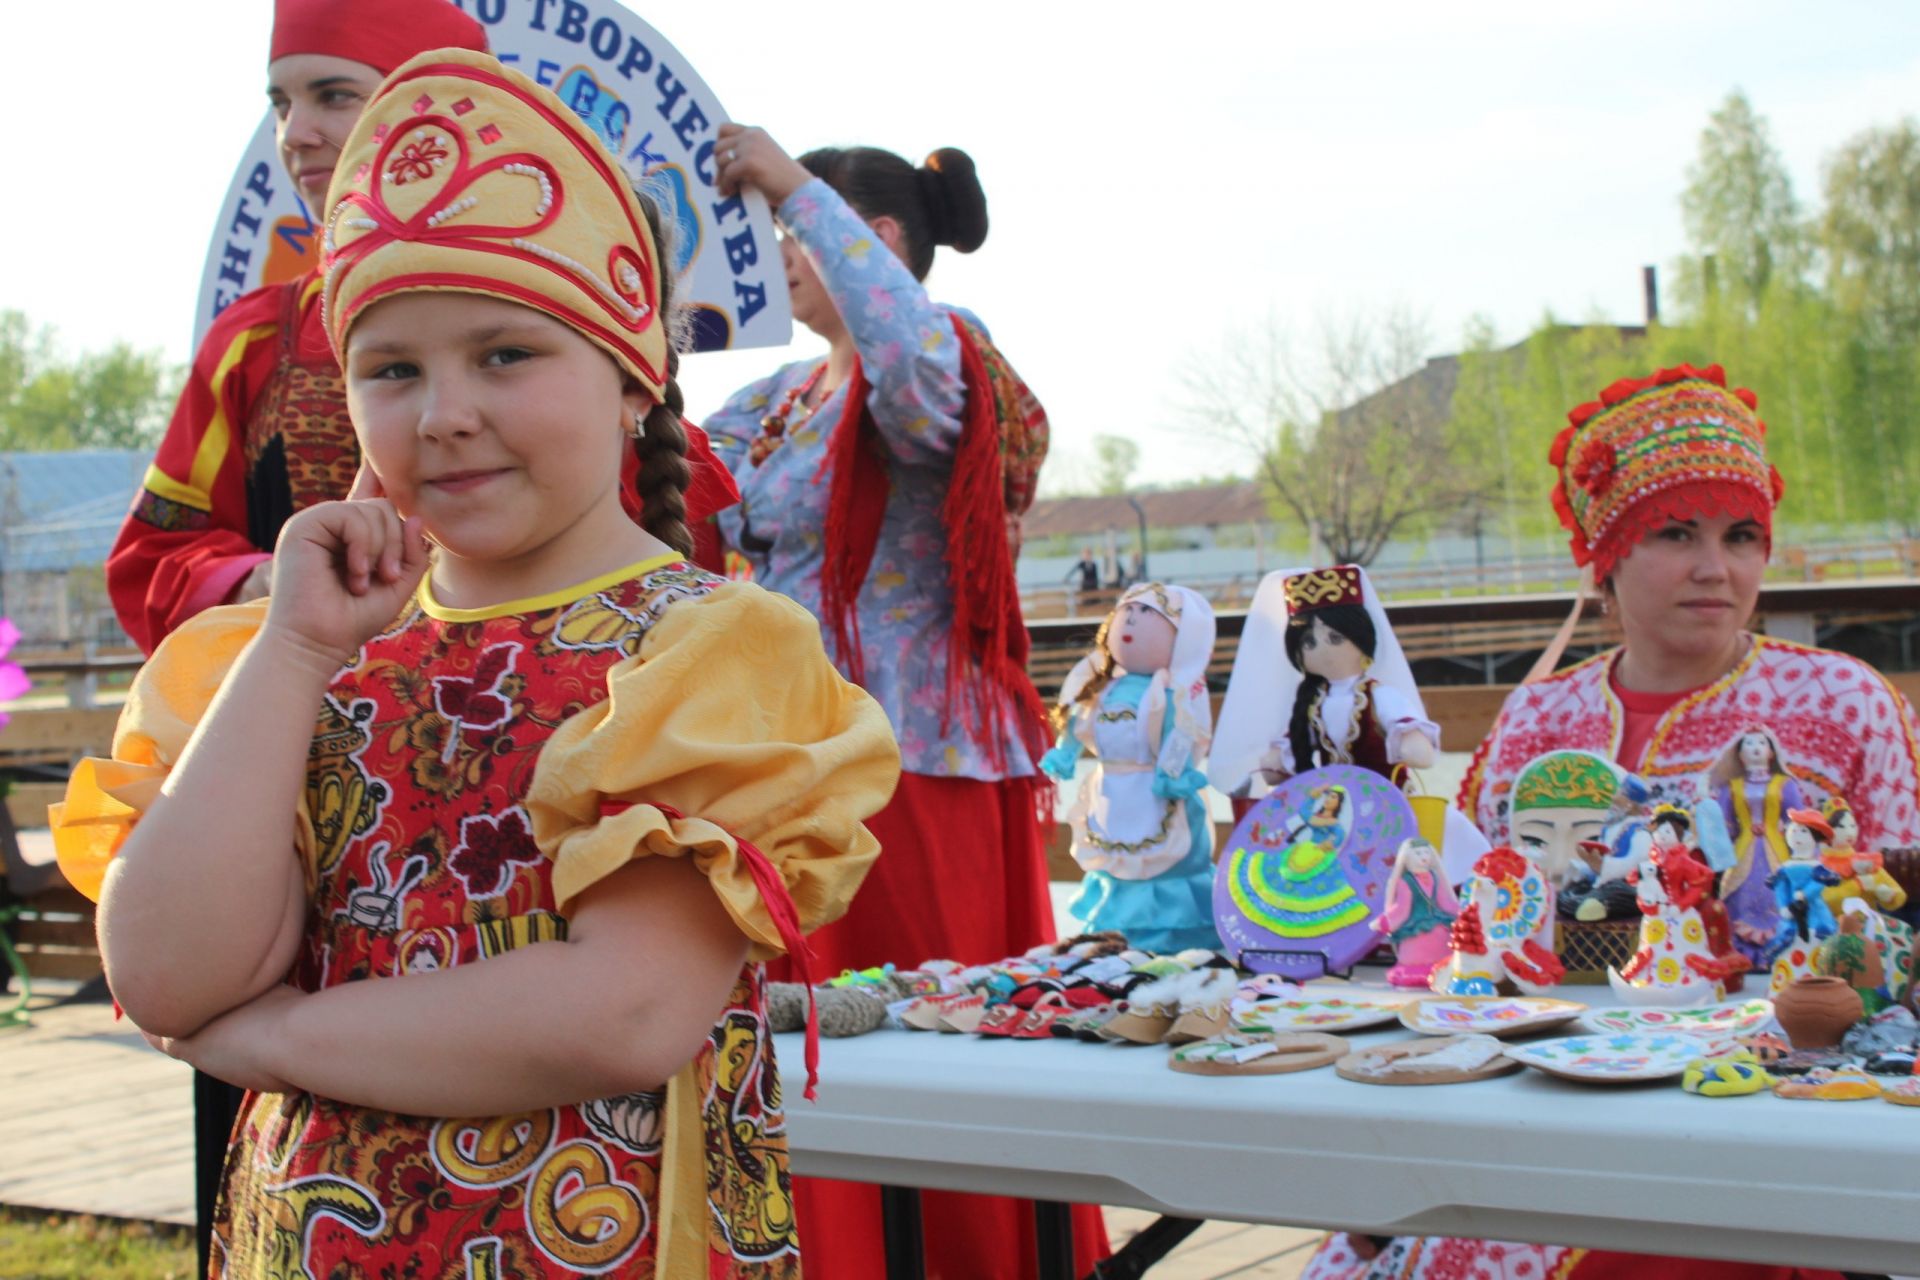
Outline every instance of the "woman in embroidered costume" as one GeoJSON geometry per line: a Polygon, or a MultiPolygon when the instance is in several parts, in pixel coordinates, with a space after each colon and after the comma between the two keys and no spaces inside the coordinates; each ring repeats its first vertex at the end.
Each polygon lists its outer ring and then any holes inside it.
{"type": "MultiPolygon", "coordinates": [[[[705,423],[742,489],[742,503],[719,521],[727,542],[747,556],[755,580],[798,601],[819,616],[834,661],[885,708],[901,744],[904,772],[895,800],[870,825],[888,852],[847,916],[811,940],[830,970],[943,958],[969,963],[996,961],[1054,937],[1039,812],[1051,812],[1056,790],[1036,769],[1050,736],[1045,709],[1026,674],[1027,639],[1014,576],[1018,516],[1027,508],[1046,443],[1045,414],[972,316],[934,302],[923,283],[939,245],[970,253],[986,239],[986,200],[968,155],[942,148],[917,168],[893,153],[865,147],[813,151],[794,161],[760,128],[720,127],[715,159],[721,195],[756,187],[776,210],[795,318],[829,342],[827,358],[790,364],[740,390],[705,423]]],[[[936,1276],[1031,1277],[1030,1207],[1018,1201],[980,1202],[933,1192],[924,1197],[927,1256],[936,1276]]],[[[801,1181],[803,1215],[834,1252],[814,1259],[835,1280],[862,1280],[883,1274],[877,1189],[801,1181]]],[[[1096,1211],[1076,1212],[1077,1266],[1084,1273],[1105,1251],[1096,1211]]]]}
{"type": "MultiPolygon", "coordinates": [[[[1730,391],[1721,368],[1684,366],[1608,386],[1597,401],[1576,408],[1552,447],[1555,509],[1571,536],[1574,559],[1591,571],[1626,636],[1622,647],[1514,690],[1468,771],[1458,802],[1496,843],[1507,842],[1515,779],[1531,760],[1556,748],[1594,751],[1645,780],[1652,800],[1699,814],[1711,796],[1711,771],[1730,741],[1757,722],[1774,732],[1782,764],[1811,800],[1844,793],[1854,800],[1868,841],[1900,845],[1920,843],[1920,748],[1912,706],[1869,665],[1849,657],[1746,632],[1758,596],[1782,481],[1764,456],[1765,431],[1752,392],[1730,391]]],[[[1303,1274],[1308,1280],[1461,1275],[1598,1278],[1785,1277],[1794,1270],[1652,1258],[1548,1246],[1415,1238],[1397,1240],[1369,1261],[1370,1248],[1336,1236],[1303,1274]]]]}
{"type": "MultiPolygon", "coordinates": [[[[290,515],[315,503],[345,498],[360,462],[338,364],[329,348],[319,309],[320,269],[317,262],[298,277],[241,295],[222,310],[203,339],[162,444],[107,563],[108,586],[117,613],[128,634],[148,653],[184,620],[213,605],[265,595],[276,536],[290,515]]],[[[308,210],[321,210],[341,146],[381,77],[412,55],[436,47],[488,48],[482,26],[447,0],[276,0],[267,79],[281,162],[308,210]]]]}
{"type": "Polygon", "coordinates": [[[878,847],[860,821],[887,800],[898,756],[880,708],[831,669],[810,616],[756,586],[719,581],[687,564],[688,471],[655,220],[596,136],[549,92],[483,54],[441,49],[405,63],[378,89],[342,151],[327,224],[326,314],[361,442],[386,499],[317,504],[289,520],[274,560],[272,599],[208,611],[181,628],[142,670],[116,738],[117,758],[83,764],[56,823],[63,868],[98,891],[108,977],[123,1008],[163,1049],[252,1090],[229,1162],[217,1228],[217,1276],[653,1274],[671,1280],[800,1274],[779,1087],[765,1020],[761,961],[784,952],[805,964],[804,932],[843,912],[878,847]],[[640,436],[644,531],[622,508],[618,458],[640,436]]]}
{"type": "Polygon", "coordinates": [[[1221,946],[1213,924],[1213,830],[1202,791],[1207,777],[1199,768],[1211,736],[1211,707],[1204,677],[1215,639],[1214,613],[1204,598],[1187,588],[1147,582],[1127,590],[1098,631],[1093,652],[1078,663],[1063,684],[1056,718],[1061,726],[1061,742],[1043,758],[1042,768],[1056,779],[1071,780],[1083,750],[1095,758],[1094,770],[1080,783],[1070,815],[1073,855],[1086,873],[1070,910],[1091,931],[1118,930],[1137,948],[1162,953],[1221,946]]]}

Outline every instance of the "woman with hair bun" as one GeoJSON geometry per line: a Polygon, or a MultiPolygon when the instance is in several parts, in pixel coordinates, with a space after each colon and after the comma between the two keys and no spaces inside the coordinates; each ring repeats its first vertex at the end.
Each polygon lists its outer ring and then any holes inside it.
{"type": "MultiPolygon", "coordinates": [[[[1054,936],[1040,815],[1051,810],[1052,787],[1035,765],[1051,742],[1046,712],[1026,674],[1027,638],[1014,579],[1018,518],[1030,501],[1046,438],[1045,415],[972,315],[934,302],[923,284],[940,246],[971,253],[987,239],[987,199],[967,153],[941,148],[918,166],[876,147],[825,148],[792,158],[761,128],[720,127],[714,163],[722,196],[755,187],[775,210],[795,319],[828,342],[827,357],[791,363],[738,391],[705,425],[743,492],[741,505],[718,518],[727,541],[749,559],[757,583],[798,600],[820,618],[830,655],[886,709],[901,746],[904,772],[891,804],[868,822],[885,851],[847,915],[810,939],[824,972],[941,958],[979,964],[1021,952],[1054,936]]],[[[924,1197],[928,1275],[956,1280],[1016,1280],[1036,1274],[1028,1205],[1011,1200],[928,1192],[924,1197]]],[[[851,1280],[885,1275],[876,1187],[796,1179],[810,1273],[851,1280]]],[[[1075,1211],[1079,1275],[1107,1251],[1097,1209],[1075,1211]]]]}

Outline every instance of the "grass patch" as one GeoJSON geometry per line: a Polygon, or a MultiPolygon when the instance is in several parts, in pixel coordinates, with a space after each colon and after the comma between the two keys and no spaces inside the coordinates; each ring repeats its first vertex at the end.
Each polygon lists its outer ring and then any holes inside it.
{"type": "Polygon", "coordinates": [[[193,1280],[196,1262],[193,1234],[190,1228],[84,1215],[72,1215],[0,1206],[0,1275],[10,1280],[193,1280]]]}

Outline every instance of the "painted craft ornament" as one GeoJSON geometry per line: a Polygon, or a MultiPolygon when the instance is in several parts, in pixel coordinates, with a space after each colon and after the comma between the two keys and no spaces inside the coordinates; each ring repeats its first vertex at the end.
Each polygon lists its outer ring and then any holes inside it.
{"type": "Polygon", "coordinates": [[[1822,862],[1822,854],[1833,833],[1821,814],[1810,810],[1789,810],[1785,832],[1789,859],[1766,877],[1765,885],[1773,894],[1779,923],[1773,946],[1776,952],[1796,942],[1815,945],[1835,932],[1838,925],[1825,897],[1825,890],[1839,885],[1839,877],[1822,862]]]}
{"type": "Polygon", "coordinates": [[[1250,1033],[1353,1030],[1390,1023],[1399,1018],[1402,1006],[1399,1002],[1332,996],[1316,997],[1305,995],[1296,998],[1264,1000],[1233,1013],[1234,1030],[1250,1033]]]}
{"type": "Polygon", "coordinates": [[[1678,1034],[1629,1033],[1607,1036],[1579,1036],[1507,1046],[1505,1055],[1523,1064],[1566,1079],[1595,1083],[1625,1083],[1681,1076],[1696,1060],[1717,1058],[1737,1047],[1730,1041],[1704,1041],[1700,1037],[1678,1034]]]}
{"type": "Polygon", "coordinates": [[[1406,1028],[1429,1035],[1480,1034],[1499,1036],[1529,1034],[1566,1023],[1581,1014],[1587,1006],[1574,1001],[1534,997],[1429,997],[1403,1007],[1399,1018],[1406,1028]]]}
{"type": "Polygon", "coordinates": [[[1650,822],[1650,841],[1641,864],[1628,874],[1642,918],[1638,947],[1625,967],[1607,974],[1616,999],[1628,1004],[1692,1007],[1724,999],[1728,981],[1747,970],[1747,957],[1733,950],[1723,911],[1711,895],[1713,875],[1684,842],[1692,823],[1685,811],[1662,805],[1650,822]]]}
{"type": "Polygon", "coordinates": [[[1682,1088],[1688,1093],[1709,1097],[1751,1096],[1768,1090],[1777,1081],[1748,1050],[1739,1049],[1718,1058],[1700,1058],[1688,1063],[1682,1075],[1682,1088]]]}
{"type": "Polygon", "coordinates": [[[1757,725],[1744,729],[1724,751],[1710,771],[1712,798],[1720,804],[1730,835],[1730,862],[1722,874],[1719,893],[1731,917],[1735,945],[1757,968],[1766,969],[1777,950],[1778,904],[1767,880],[1791,857],[1786,840],[1787,814],[1806,807],[1799,783],[1789,773],[1777,740],[1768,729],[1757,725]]]}
{"type": "Polygon", "coordinates": [[[1252,808],[1236,827],[1214,873],[1213,920],[1227,952],[1241,968],[1299,978],[1345,971],[1372,950],[1380,938],[1368,923],[1381,910],[1396,854],[1403,842],[1421,833],[1408,797],[1381,775],[1352,765],[1336,765],[1290,777],[1252,808]]]}
{"type": "Polygon", "coordinates": [[[1601,1034],[1674,1032],[1718,1039],[1757,1032],[1773,1022],[1773,1003],[1763,998],[1741,1002],[1689,1009],[1632,1006],[1591,1010],[1581,1016],[1580,1023],[1590,1031],[1601,1034]]]}
{"type": "Polygon", "coordinates": [[[1879,912],[1892,914],[1907,904],[1907,892],[1885,867],[1884,857],[1879,851],[1857,849],[1859,834],[1858,820],[1845,800],[1833,796],[1821,810],[1832,836],[1821,856],[1822,863],[1837,876],[1838,883],[1825,888],[1823,892],[1828,907],[1838,917],[1849,899],[1858,898],[1879,912]]]}
{"type": "Polygon", "coordinates": [[[1554,949],[1555,911],[1551,885],[1538,864],[1512,848],[1496,848],[1477,861],[1466,889],[1467,902],[1451,931],[1452,954],[1447,966],[1434,972],[1433,989],[1447,995],[1497,995],[1508,984],[1525,994],[1538,995],[1558,985],[1566,972],[1554,949]]]}
{"type": "Polygon", "coordinates": [[[1445,877],[1440,853],[1422,836],[1403,841],[1389,875],[1381,914],[1372,921],[1370,926],[1394,947],[1395,963],[1387,972],[1387,981],[1396,987],[1427,988],[1435,968],[1445,962],[1451,953],[1450,929],[1460,910],[1457,896],[1445,877]]]}
{"type": "Polygon", "coordinates": [[[1098,631],[1093,651],[1077,664],[1064,682],[1055,714],[1060,742],[1042,758],[1041,769],[1056,779],[1073,779],[1082,752],[1094,758],[1094,768],[1081,782],[1069,815],[1072,855],[1086,874],[1069,910],[1091,930],[1118,930],[1141,949],[1164,952],[1219,946],[1212,921],[1213,827],[1203,794],[1207,779],[1201,767],[1212,735],[1211,705],[1205,681],[1215,638],[1215,618],[1205,598],[1184,587],[1148,582],[1127,590],[1098,631]]]}

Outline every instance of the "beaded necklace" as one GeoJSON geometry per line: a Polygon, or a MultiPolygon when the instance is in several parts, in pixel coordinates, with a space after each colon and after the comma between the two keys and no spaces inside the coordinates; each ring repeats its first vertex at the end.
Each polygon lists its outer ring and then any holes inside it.
{"type": "MultiPolygon", "coordinates": [[[[762,434],[751,443],[749,454],[751,466],[757,468],[786,441],[789,429],[789,419],[797,402],[804,401],[826,372],[827,363],[823,361],[802,383],[787,392],[776,409],[761,420],[762,434]]],[[[817,411],[819,404],[807,404],[801,418],[791,424],[796,433],[817,411]]]]}

